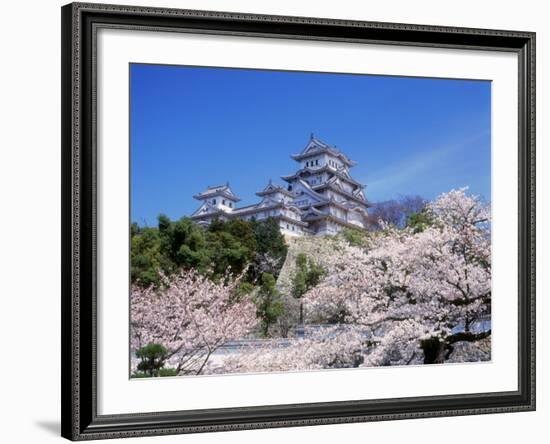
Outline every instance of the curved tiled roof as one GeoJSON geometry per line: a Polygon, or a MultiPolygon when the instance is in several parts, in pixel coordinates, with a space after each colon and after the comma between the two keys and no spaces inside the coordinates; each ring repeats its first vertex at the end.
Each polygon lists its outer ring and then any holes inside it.
{"type": "Polygon", "coordinates": [[[224,185],[208,186],[206,190],[199,193],[193,196],[196,200],[201,200],[213,197],[220,196],[224,197],[235,202],[241,201],[233,192],[230,187],[228,183],[224,185]]]}
{"type": "Polygon", "coordinates": [[[308,143],[303,150],[299,154],[291,155],[294,160],[300,160],[304,159],[323,153],[328,153],[340,159],[344,163],[349,166],[353,166],[357,163],[348,158],[345,154],[335,147],[327,144],[318,139],[312,134],[310,139],[308,143]]]}

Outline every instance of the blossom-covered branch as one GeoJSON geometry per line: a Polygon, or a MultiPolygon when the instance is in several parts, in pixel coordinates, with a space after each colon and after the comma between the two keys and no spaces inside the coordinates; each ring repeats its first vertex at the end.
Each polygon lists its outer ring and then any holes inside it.
{"type": "Polygon", "coordinates": [[[147,344],[154,343],[163,345],[167,350],[168,365],[177,369],[178,374],[198,374],[202,372],[212,353],[226,341],[243,337],[256,325],[255,306],[246,296],[238,297],[236,289],[240,280],[228,278],[218,284],[193,270],[184,270],[180,274],[164,279],[164,286],[157,289],[152,287],[145,289],[134,286],[131,293],[131,346],[134,351],[147,344]]]}
{"type": "MultiPolygon", "coordinates": [[[[342,265],[341,270],[333,273],[320,285],[309,291],[304,298],[308,315],[312,320],[330,322],[337,320],[363,327],[372,333],[374,338],[379,338],[375,351],[366,358],[365,365],[404,364],[413,362],[418,356],[415,350],[424,346],[424,362],[441,362],[455,341],[457,328],[469,333],[476,323],[491,313],[490,210],[477,197],[466,195],[466,189],[459,189],[442,195],[426,208],[432,223],[419,232],[411,228],[399,229],[387,225],[382,232],[372,237],[367,249],[343,245],[338,257],[342,265]],[[427,351],[428,344],[433,344],[434,339],[438,350],[433,356],[427,351]]],[[[479,335],[462,334],[461,341],[473,341],[481,339],[479,335]]]]}

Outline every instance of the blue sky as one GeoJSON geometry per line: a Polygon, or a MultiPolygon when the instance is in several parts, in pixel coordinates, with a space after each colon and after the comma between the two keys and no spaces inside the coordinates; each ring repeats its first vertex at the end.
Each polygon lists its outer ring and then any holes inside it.
{"type": "Polygon", "coordinates": [[[325,142],[336,146],[359,164],[350,170],[353,177],[367,185],[366,196],[372,203],[406,195],[420,195],[429,199],[453,188],[468,186],[471,192],[490,200],[491,142],[491,84],[487,81],[417,78],[173,66],[132,64],[130,68],[131,158],[131,220],[140,223],[155,226],[157,217],[161,212],[174,219],[191,214],[200,204],[191,197],[208,186],[229,182],[233,190],[242,200],[240,206],[258,201],[254,193],[264,188],[270,178],[281,184],[280,176],[295,172],[298,164],[289,157],[303,149],[312,133],[325,142]]]}

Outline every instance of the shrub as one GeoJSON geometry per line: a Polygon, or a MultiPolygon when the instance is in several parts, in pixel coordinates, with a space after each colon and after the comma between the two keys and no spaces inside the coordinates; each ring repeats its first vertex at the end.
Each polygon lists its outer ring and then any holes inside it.
{"type": "Polygon", "coordinates": [[[141,360],[138,365],[137,369],[149,376],[159,376],[159,372],[164,365],[167,355],[167,351],[165,347],[159,344],[149,343],[136,351],[136,356],[141,360]]]}

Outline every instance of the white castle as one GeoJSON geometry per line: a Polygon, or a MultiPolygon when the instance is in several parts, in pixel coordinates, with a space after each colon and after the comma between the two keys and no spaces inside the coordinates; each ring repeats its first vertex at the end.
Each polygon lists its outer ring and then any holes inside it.
{"type": "Polygon", "coordinates": [[[278,220],[281,232],[286,235],[295,236],[335,234],[345,228],[353,228],[366,229],[368,225],[367,218],[370,205],[364,194],[365,186],[353,179],[348,170],[357,164],[339,150],[319,140],[313,134],[302,152],[290,157],[300,164],[300,168],[295,174],[280,177],[289,184],[285,188],[274,184],[270,181],[263,190],[255,194],[262,199],[257,204],[241,207],[235,206],[240,200],[231,189],[229,185],[210,186],[204,191],[192,197],[202,202],[201,206],[190,217],[199,224],[209,224],[213,219],[228,220],[234,218],[246,220],[261,220],[271,217],[278,220]]]}

